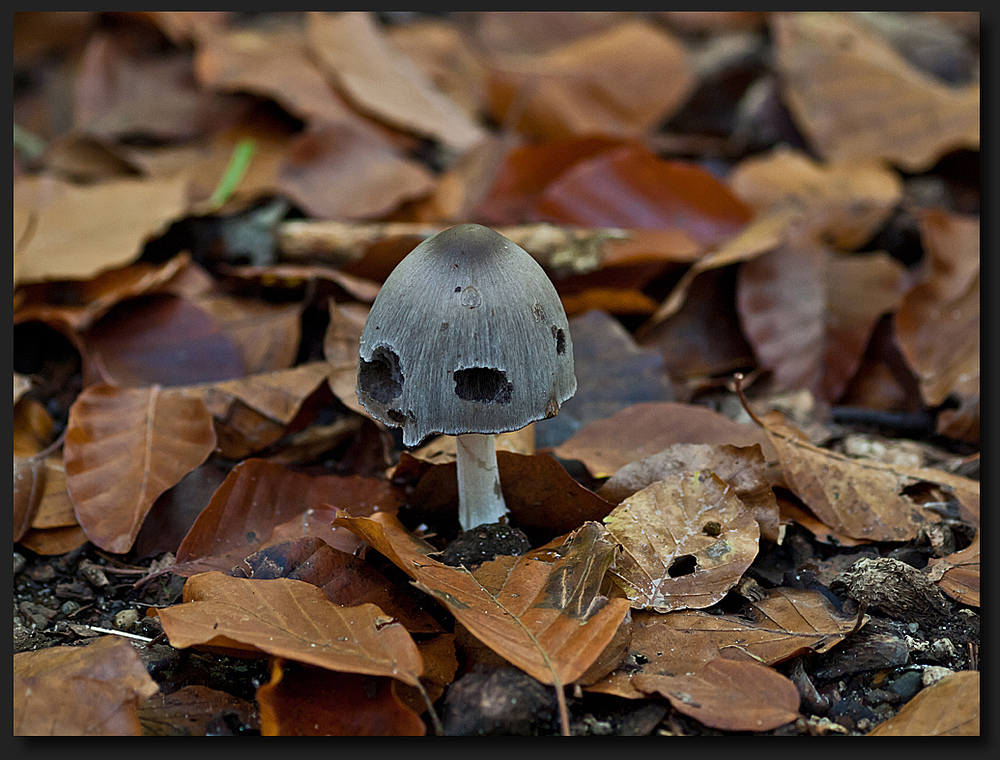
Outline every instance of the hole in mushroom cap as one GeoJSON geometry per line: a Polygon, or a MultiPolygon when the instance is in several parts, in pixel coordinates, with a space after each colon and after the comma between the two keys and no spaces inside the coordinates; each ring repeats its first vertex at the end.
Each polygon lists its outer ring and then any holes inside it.
{"type": "Polygon", "coordinates": [[[668,575],[675,578],[693,573],[697,567],[697,560],[693,555],[685,554],[675,558],[668,568],[668,575]]]}
{"type": "Polygon", "coordinates": [[[401,372],[398,357],[392,350],[385,346],[380,346],[373,351],[371,361],[360,360],[359,367],[358,383],[361,390],[378,403],[388,403],[402,394],[403,376],[401,372]]]}
{"type": "Polygon", "coordinates": [[[556,350],[558,355],[562,355],[565,353],[566,345],[565,332],[564,330],[553,325],[552,328],[552,333],[556,341],[556,350]]]}
{"type": "Polygon", "coordinates": [[[488,404],[507,404],[511,402],[513,385],[507,381],[505,372],[493,368],[479,367],[475,367],[454,371],[455,387],[456,396],[464,400],[488,404]]]}

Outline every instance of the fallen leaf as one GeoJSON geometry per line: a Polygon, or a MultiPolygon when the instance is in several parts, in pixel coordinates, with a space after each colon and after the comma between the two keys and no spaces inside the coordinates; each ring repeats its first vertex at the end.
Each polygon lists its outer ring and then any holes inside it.
{"type": "Polygon", "coordinates": [[[919,218],[918,223],[927,258],[925,273],[920,282],[906,294],[895,316],[897,342],[907,362],[919,379],[921,397],[928,406],[939,406],[952,394],[959,403],[959,409],[941,412],[948,418],[939,419],[938,432],[974,442],[979,440],[980,358],[980,222],[978,218],[957,215],[938,210],[926,210],[919,218]]]}
{"type": "Polygon", "coordinates": [[[709,607],[720,599],[737,583],[758,552],[759,527],[730,485],[711,472],[688,471],[681,474],[669,476],[630,496],[603,519],[608,531],[621,549],[609,574],[635,607],[665,612],[676,609],[709,607]]]}
{"type": "Polygon", "coordinates": [[[328,385],[335,396],[348,408],[366,417],[372,417],[358,400],[356,392],[361,333],[367,317],[368,309],[357,305],[340,305],[330,299],[328,308],[330,317],[323,344],[324,356],[329,367],[328,385]]]}
{"type": "Polygon", "coordinates": [[[783,83],[784,98],[797,124],[817,152],[828,160],[853,159],[883,159],[915,174],[926,170],[947,152],[961,148],[978,150],[980,142],[980,84],[955,89],[915,69],[885,40],[846,13],[818,12],[771,13],[770,26],[774,36],[776,69],[783,83]]]}
{"type": "Polygon", "coordinates": [[[662,451],[622,467],[598,489],[597,495],[617,505],[642,489],[671,475],[693,470],[713,472],[733,487],[737,496],[759,525],[762,537],[772,542],[778,540],[779,522],[778,504],[766,474],[766,463],[759,444],[746,447],[739,447],[726,444],[678,444],[670,445],[662,451]]]}
{"type": "Polygon", "coordinates": [[[627,599],[607,599],[599,594],[600,584],[613,558],[613,545],[603,537],[603,528],[597,523],[587,523],[572,535],[555,561],[549,563],[525,557],[516,560],[498,593],[490,593],[465,567],[450,567],[430,558],[433,547],[408,533],[394,517],[377,513],[370,518],[337,517],[334,524],[346,526],[413,578],[418,587],[441,603],[482,643],[541,682],[562,688],[581,676],[611,641],[628,610],[627,599]]]}
{"type": "Polygon", "coordinates": [[[157,384],[169,387],[208,382],[218,382],[242,377],[246,370],[239,346],[212,315],[192,301],[166,294],[159,294],[140,297],[118,304],[84,334],[87,350],[97,357],[107,374],[118,384],[136,387],[157,384]]]}
{"type": "Polygon", "coordinates": [[[74,504],[79,522],[92,542],[106,551],[123,554],[131,547],[146,515],[157,497],[206,460],[215,447],[216,439],[211,417],[201,400],[188,399],[157,386],[130,389],[103,384],[86,387],[71,405],[63,452],[67,489],[74,504]]]}
{"type": "Polygon", "coordinates": [[[981,537],[979,531],[968,547],[943,558],[931,558],[928,563],[930,577],[949,596],[963,604],[979,607],[981,582],[980,569],[981,537]]]}
{"type": "Polygon", "coordinates": [[[254,299],[230,297],[218,294],[203,296],[197,299],[196,304],[214,318],[223,330],[235,343],[242,358],[246,375],[252,375],[288,369],[296,363],[301,335],[301,320],[303,308],[300,304],[273,304],[254,299]]]}
{"type": "Polygon", "coordinates": [[[980,736],[980,702],[981,680],[979,671],[959,671],[924,689],[903,706],[896,715],[875,727],[867,736],[980,736]]]}
{"type": "Polygon", "coordinates": [[[511,110],[518,115],[511,126],[518,131],[545,139],[589,134],[639,137],[669,117],[684,101],[694,88],[694,75],[683,45],[667,31],[645,20],[624,21],[607,30],[577,39],[538,55],[492,56],[488,64],[487,86],[491,113],[502,124],[511,110]]]}
{"type": "Polygon", "coordinates": [[[759,443],[765,456],[769,461],[775,459],[775,447],[763,432],[755,427],[736,422],[704,406],[666,402],[645,402],[632,405],[604,419],[597,420],[584,426],[564,443],[552,449],[551,453],[561,459],[581,461],[595,478],[611,476],[623,466],[651,455],[675,443],[709,443],[747,446],[759,443]]]}
{"type": "Polygon", "coordinates": [[[483,141],[486,133],[479,125],[437,88],[431,80],[399,49],[370,12],[350,12],[328,13],[312,12],[307,15],[306,32],[310,49],[316,56],[322,67],[338,85],[347,98],[360,110],[380,120],[424,137],[438,140],[460,153],[483,141]]]}
{"type": "MultiPolygon", "coordinates": [[[[386,482],[358,476],[307,475],[261,459],[252,458],[240,462],[232,469],[178,547],[176,557],[178,564],[215,556],[235,557],[237,562],[268,544],[293,536],[275,536],[277,528],[286,523],[302,525],[301,535],[317,535],[334,548],[352,552],[359,544],[348,531],[324,525],[321,533],[304,532],[310,529],[310,512],[322,513],[338,508],[357,515],[367,515],[378,510],[396,512],[401,499],[386,482]]],[[[227,569],[236,563],[228,558],[227,569]]]]}
{"type": "Polygon", "coordinates": [[[146,700],[137,708],[143,736],[207,736],[212,724],[220,714],[236,714],[243,725],[253,728],[259,728],[258,708],[254,705],[227,692],[196,684],[183,687],[167,695],[159,692],[146,700]]]}
{"type": "Polygon", "coordinates": [[[320,589],[308,583],[284,578],[261,580],[232,578],[216,571],[193,576],[185,582],[183,603],[155,610],[172,647],[178,648],[203,647],[248,653],[264,653],[336,671],[391,677],[418,687],[423,665],[419,651],[405,628],[372,604],[344,607],[330,602],[320,589]]]}
{"type": "Polygon", "coordinates": [[[14,457],[13,489],[14,502],[13,523],[13,538],[15,542],[19,541],[29,529],[37,511],[44,491],[47,471],[44,458],[39,457],[14,457]]]}
{"type": "Polygon", "coordinates": [[[84,646],[58,646],[14,654],[14,736],[139,736],[141,732],[136,705],[160,689],[150,676],[132,644],[118,636],[103,636],[84,646]]]}
{"type": "Polygon", "coordinates": [[[260,708],[262,736],[425,736],[426,728],[419,716],[405,706],[394,693],[395,682],[391,678],[335,672],[275,658],[271,665],[271,680],[258,688],[256,698],[260,708]]]}
{"type": "Polygon", "coordinates": [[[186,182],[182,177],[159,180],[126,179],[89,186],[75,186],[47,176],[33,182],[27,178],[15,178],[14,230],[23,230],[28,234],[19,238],[14,251],[14,284],[57,279],[87,279],[105,270],[127,265],[139,257],[145,242],[163,232],[170,223],[182,217],[187,207],[186,182]],[[72,244],[67,243],[67,230],[72,230],[72,244]]]}
{"type": "Polygon", "coordinates": [[[47,556],[62,555],[72,551],[88,543],[88,537],[82,528],[77,524],[69,527],[45,529],[29,529],[18,543],[25,548],[40,555],[47,556]]]}
{"type": "Polygon", "coordinates": [[[776,671],[753,661],[739,662],[717,658],[708,663],[695,675],[674,676],[638,675],[633,679],[637,688],[666,697],[677,711],[694,718],[704,725],[727,731],[768,731],[798,719],[800,696],[793,682],[776,671]]]}
{"type": "Polygon", "coordinates": [[[74,526],[78,524],[73,505],[67,490],[64,465],[62,455],[58,453],[45,457],[45,466],[44,487],[35,513],[30,526],[35,529],[45,529],[74,526]]]}

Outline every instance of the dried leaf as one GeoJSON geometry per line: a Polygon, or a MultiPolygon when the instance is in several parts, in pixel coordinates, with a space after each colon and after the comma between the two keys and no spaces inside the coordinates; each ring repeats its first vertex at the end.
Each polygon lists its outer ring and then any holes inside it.
{"type": "Polygon", "coordinates": [[[31,529],[20,539],[19,544],[29,550],[41,555],[48,556],[62,555],[72,551],[82,546],[88,542],[88,537],[82,528],[77,524],[69,527],[45,529],[31,529]]]}
{"type": "Polygon", "coordinates": [[[463,567],[449,567],[429,557],[434,548],[408,533],[395,518],[379,514],[369,518],[338,517],[334,524],[348,527],[414,579],[417,586],[440,602],[480,641],[539,681],[560,687],[579,679],[612,639],[629,608],[625,599],[608,599],[598,594],[602,579],[613,558],[613,546],[603,536],[604,531],[598,523],[587,523],[572,535],[553,563],[522,556],[514,563],[497,594],[490,592],[463,567]]]}
{"type": "Polygon", "coordinates": [[[350,409],[370,419],[369,413],[358,401],[356,391],[361,334],[368,312],[367,308],[356,305],[338,305],[330,299],[329,304],[330,320],[324,338],[324,356],[329,366],[328,384],[335,396],[350,409]]]}
{"type": "Polygon", "coordinates": [[[424,736],[427,730],[419,716],[402,704],[394,692],[395,681],[389,678],[336,672],[276,659],[271,664],[271,681],[257,689],[257,699],[261,714],[261,735],[266,736],[424,736]]]}
{"type": "Polygon", "coordinates": [[[14,654],[14,736],[135,736],[141,733],[136,707],[139,701],[156,693],[160,689],[147,672],[134,647],[122,637],[103,636],[84,646],[58,646],[14,654]]]}
{"type": "Polygon", "coordinates": [[[929,559],[930,576],[946,594],[961,603],[971,606],[980,606],[980,594],[981,580],[980,571],[981,535],[978,531],[971,544],[966,548],[940,559],[935,558],[929,559]]]}
{"type": "MultiPolygon", "coordinates": [[[[317,535],[333,547],[350,553],[358,546],[357,541],[345,530],[332,528],[326,523],[321,534],[307,532],[309,511],[325,512],[339,507],[355,515],[367,515],[378,510],[395,512],[399,505],[399,497],[386,482],[358,476],[307,475],[261,459],[248,459],[235,465],[177,549],[176,557],[178,564],[218,555],[229,558],[235,555],[238,561],[267,545],[292,536],[275,537],[276,529],[284,523],[295,521],[303,525],[301,535],[317,535]]],[[[227,568],[236,563],[230,560],[227,568]]]]}
{"type": "Polygon", "coordinates": [[[852,538],[879,541],[905,541],[914,538],[922,525],[939,519],[933,512],[923,510],[906,492],[907,487],[923,482],[936,484],[951,492],[960,500],[978,509],[979,483],[932,468],[913,468],[854,458],[812,445],[786,424],[775,419],[765,424],[765,429],[778,453],[778,459],[789,488],[829,527],[852,538]]]}
{"type": "Polygon", "coordinates": [[[912,67],[891,45],[846,13],[800,12],[771,14],[771,30],[774,35],[777,69],[784,84],[785,99],[796,121],[812,145],[826,160],[855,159],[884,159],[914,174],[928,169],[945,153],[960,148],[979,149],[980,140],[980,87],[978,83],[961,89],[951,88],[912,67]]]}
{"type": "Polygon", "coordinates": [[[284,305],[267,303],[257,299],[235,298],[216,294],[197,298],[197,305],[213,317],[236,344],[243,359],[246,375],[252,375],[288,369],[294,365],[298,352],[301,335],[301,318],[303,307],[299,304],[284,305]]]}
{"type": "Polygon", "coordinates": [[[45,460],[39,457],[30,457],[22,458],[14,457],[13,489],[14,500],[13,521],[13,538],[15,542],[19,541],[29,529],[39,506],[44,491],[47,471],[45,460]]]}
{"type": "Polygon", "coordinates": [[[490,63],[487,83],[492,111],[499,122],[503,122],[508,112],[518,109],[519,117],[513,125],[518,131],[547,139],[578,135],[640,136],[667,118],[682,104],[694,87],[694,76],[683,45],[668,32],[644,20],[625,21],[603,32],[575,40],[539,55],[494,56],[490,63]]]}
{"type": "Polygon", "coordinates": [[[370,12],[308,13],[306,31],[310,46],[324,70],[330,74],[348,98],[361,110],[380,120],[421,136],[439,140],[460,153],[481,142],[486,137],[483,129],[435,86],[431,80],[395,46],[370,12]]]}
{"type": "Polygon", "coordinates": [[[665,402],[645,402],[630,406],[609,417],[587,424],[564,443],[554,448],[552,452],[557,458],[582,461],[594,477],[606,477],[612,475],[623,466],[651,455],[675,443],[704,443],[748,446],[759,443],[766,458],[771,461],[775,456],[775,448],[761,430],[734,421],[704,406],[665,402]]]}
{"type": "Polygon", "coordinates": [[[919,692],[914,698],[904,705],[896,715],[875,727],[868,735],[873,736],[980,736],[980,702],[981,680],[979,671],[960,671],[919,692]]]}
{"type": "Polygon", "coordinates": [[[185,686],[169,694],[158,692],[139,706],[138,714],[143,736],[206,736],[212,722],[221,714],[234,713],[244,725],[254,728],[260,726],[255,705],[226,692],[198,684],[185,686]]]}
{"type": "Polygon", "coordinates": [[[308,583],[284,578],[261,580],[232,578],[216,571],[193,576],[185,583],[183,603],[155,610],[172,646],[181,649],[193,646],[267,654],[337,671],[390,677],[417,687],[423,666],[419,650],[402,625],[371,604],[343,607],[330,602],[320,589],[308,583]]]}
{"type": "Polygon", "coordinates": [[[793,682],[776,671],[753,661],[744,662],[716,659],[704,666],[697,674],[680,676],[638,675],[633,679],[637,688],[666,697],[677,711],[694,718],[705,725],[727,731],[768,731],[797,719],[800,696],[793,682]]]}
{"type": "Polygon", "coordinates": [[[128,389],[99,383],[84,389],[70,408],[63,454],[67,487],[81,525],[93,543],[106,551],[123,553],[131,547],[146,515],[157,497],[206,460],[215,447],[216,439],[210,415],[201,400],[189,399],[158,387],[128,389]]]}
{"type": "Polygon", "coordinates": [[[88,350],[97,357],[109,376],[118,384],[136,387],[157,384],[169,387],[209,382],[219,382],[241,377],[245,374],[245,365],[238,346],[213,316],[188,299],[163,294],[140,297],[118,305],[94,324],[84,337],[88,350]]]}
{"type": "Polygon", "coordinates": [[[76,186],[45,176],[34,184],[28,178],[15,178],[14,230],[29,228],[27,237],[15,237],[14,270],[15,284],[55,279],[89,278],[105,270],[126,265],[138,258],[146,241],[164,231],[169,224],[183,215],[187,207],[186,180],[177,177],[161,180],[142,180],[126,179],[89,186],[76,186]],[[72,245],[67,245],[66,230],[72,230],[72,245]]]}
{"type": "Polygon", "coordinates": [[[760,446],[743,447],[715,444],[673,444],[657,454],[624,466],[598,489],[598,495],[617,505],[638,491],[668,476],[692,470],[711,471],[733,486],[736,494],[760,526],[761,536],[775,542],[778,538],[779,522],[777,500],[766,476],[766,464],[760,446]]]}
{"type": "Polygon", "coordinates": [[[707,607],[719,600],[737,583],[758,552],[759,527],[730,485],[711,472],[688,471],[682,474],[669,476],[634,494],[613,510],[603,521],[621,549],[610,574],[635,607],[664,612],[677,609],[707,607]]]}

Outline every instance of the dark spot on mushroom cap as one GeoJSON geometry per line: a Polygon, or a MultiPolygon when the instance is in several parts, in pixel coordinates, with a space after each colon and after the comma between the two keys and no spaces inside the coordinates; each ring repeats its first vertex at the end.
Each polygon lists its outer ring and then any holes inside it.
{"type": "Polygon", "coordinates": [[[380,403],[388,403],[401,395],[404,379],[400,367],[398,356],[389,348],[385,346],[379,346],[373,351],[371,361],[359,360],[358,382],[359,388],[370,397],[380,403]]]}
{"type": "Polygon", "coordinates": [[[511,402],[513,388],[512,384],[506,380],[506,373],[498,369],[483,367],[475,367],[466,369],[456,370],[453,374],[455,381],[455,391],[457,396],[464,400],[488,404],[507,404],[511,402]]]}
{"type": "Polygon", "coordinates": [[[556,342],[556,351],[558,355],[564,355],[566,348],[566,338],[564,330],[553,325],[551,329],[556,342]]]}

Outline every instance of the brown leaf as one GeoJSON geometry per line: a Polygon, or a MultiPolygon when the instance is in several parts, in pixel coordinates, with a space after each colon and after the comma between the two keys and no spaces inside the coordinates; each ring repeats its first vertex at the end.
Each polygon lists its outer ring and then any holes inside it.
{"type": "Polygon", "coordinates": [[[771,370],[776,390],[808,389],[819,398],[832,402],[839,398],[859,365],[869,339],[880,316],[894,310],[900,301],[903,267],[885,253],[845,255],[835,253],[825,245],[801,237],[743,264],[739,271],[737,290],[737,307],[745,332],[763,367],[771,370]]]}
{"type": "Polygon", "coordinates": [[[594,477],[604,477],[612,475],[623,466],[651,455],[675,443],[704,443],[748,446],[759,443],[766,458],[770,460],[775,458],[775,448],[762,431],[752,426],[735,422],[704,406],[665,402],[645,402],[630,406],[609,417],[585,425],[564,443],[554,448],[552,452],[557,458],[582,461],[594,477]]]}
{"type": "Polygon", "coordinates": [[[164,294],[139,297],[117,305],[91,327],[83,337],[89,352],[96,357],[115,383],[134,387],[159,384],[167,387],[208,382],[217,382],[242,377],[245,373],[245,367],[238,345],[222,328],[218,321],[202,308],[186,299],[164,294]]]}
{"type": "Polygon", "coordinates": [[[320,219],[361,218],[379,217],[394,211],[401,203],[428,194],[433,186],[433,177],[422,164],[406,157],[373,128],[365,124],[345,123],[332,124],[322,123],[307,129],[292,139],[282,165],[279,177],[280,189],[309,215],[320,219]]]}
{"type": "Polygon", "coordinates": [[[979,671],[960,671],[919,692],[916,696],[903,706],[896,715],[875,727],[868,735],[873,736],[980,736],[980,702],[981,680],[979,671]]]}
{"type": "Polygon", "coordinates": [[[336,397],[350,409],[370,419],[369,413],[358,401],[356,391],[361,333],[367,317],[368,309],[359,305],[344,304],[340,306],[331,299],[329,303],[330,320],[324,338],[324,357],[329,366],[328,385],[336,397]]]}
{"type": "Polygon", "coordinates": [[[19,542],[20,545],[40,555],[49,556],[62,555],[81,547],[89,541],[88,537],[79,524],[67,527],[46,529],[30,529],[19,542]]]}
{"type": "Polygon", "coordinates": [[[371,604],[343,607],[330,602],[320,589],[308,583],[284,578],[261,580],[232,578],[216,571],[192,576],[185,584],[182,604],[155,610],[172,646],[181,649],[193,646],[267,654],[337,671],[390,677],[418,687],[423,665],[419,650],[402,625],[371,604]]]}
{"type": "Polygon", "coordinates": [[[669,476],[632,495],[603,519],[608,531],[621,548],[610,574],[635,607],[665,612],[676,609],[708,607],[719,600],[737,583],[758,552],[759,527],[730,485],[710,471],[690,471],[669,476]]]}
{"type": "Polygon", "coordinates": [[[968,547],[943,558],[933,558],[929,560],[930,576],[946,594],[963,604],[980,607],[980,592],[981,582],[980,569],[981,535],[979,531],[968,547]]]}
{"type": "Polygon", "coordinates": [[[696,674],[680,676],[638,675],[633,679],[637,688],[666,697],[677,711],[694,718],[706,726],[728,731],[768,731],[797,719],[800,697],[794,683],[776,671],[753,661],[739,662],[717,658],[710,662],[696,674]]]}
{"type": "Polygon", "coordinates": [[[644,20],[630,20],[598,33],[572,41],[539,55],[493,56],[490,63],[487,83],[492,112],[499,123],[504,121],[511,110],[519,115],[511,128],[545,139],[589,134],[638,137],[667,118],[682,104],[694,87],[694,76],[683,45],[668,32],[644,20]]]}
{"type": "Polygon", "coordinates": [[[50,177],[44,177],[36,181],[28,178],[16,178],[14,216],[15,230],[29,228],[27,237],[14,237],[21,242],[15,247],[14,284],[54,279],[86,279],[103,271],[128,264],[138,258],[146,241],[164,231],[168,224],[183,216],[186,209],[186,182],[183,177],[158,180],[123,179],[90,186],[77,186],[63,183],[50,177]],[[66,243],[66,230],[72,230],[72,246],[66,243]]]}
{"type": "Polygon", "coordinates": [[[298,304],[285,305],[268,303],[257,299],[235,298],[218,294],[199,297],[196,304],[214,318],[224,331],[235,343],[243,360],[246,375],[252,375],[288,369],[294,365],[298,352],[301,335],[302,306],[298,304]]]}
{"type": "Polygon", "coordinates": [[[938,210],[928,210],[919,217],[919,227],[928,262],[922,281],[906,294],[894,319],[898,344],[907,362],[918,377],[921,395],[927,406],[937,406],[954,394],[961,406],[946,425],[960,438],[975,442],[979,440],[980,356],[980,220],[975,217],[965,217],[938,210]]]}
{"type": "Polygon", "coordinates": [[[70,408],[63,454],[67,487],[81,525],[93,543],[106,551],[123,553],[131,547],[146,515],[157,497],[206,460],[215,447],[216,439],[211,417],[201,400],[188,399],[157,387],[128,389],[99,383],[84,389],[70,408]]]}
{"type": "Polygon", "coordinates": [[[559,687],[570,684],[581,676],[611,641],[629,608],[625,599],[607,599],[599,594],[600,585],[612,557],[613,547],[603,536],[603,529],[598,523],[588,523],[573,534],[552,563],[526,557],[517,558],[498,593],[491,593],[463,567],[449,567],[429,557],[433,547],[408,533],[396,519],[379,513],[371,518],[338,517],[334,524],[348,527],[414,579],[417,586],[443,604],[477,639],[539,681],[559,687]]]}
{"type": "Polygon", "coordinates": [[[379,120],[424,137],[439,140],[460,153],[485,139],[485,131],[435,86],[431,80],[404,54],[396,47],[370,12],[308,13],[306,31],[310,47],[324,69],[339,86],[349,100],[361,110],[379,120]]]}
{"type": "Polygon", "coordinates": [[[13,522],[13,541],[18,542],[29,529],[37,511],[44,491],[47,471],[45,460],[40,457],[14,457],[13,491],[14,499],[13,522]]]}
{"type": "Polygon", "coordinates": [[[277,659],[271,663],[271,680],[257,689],[257,699],[261,715],[261,735],[266,736],[424,736],[427,728],[417,715],[401,703],[395,692],[396,682],[389,678],[332,671],[277,659]]]}
{"type": "Polygon", "coordinates": [[[367,515],[378,510],[395,512],[399,505],[399,497],[386,482],[357,476],[307,475],[261,459],[248,459],[236,465],[213,496],[208,506],[199,516],[177,550],[176,557],[178,563],[219,555],[240,560],[275,540],[275,530],[284,523],[294,521],[302,525],[301,535],[317,535],[333,547],[350,553],[358,546],[357,541],[345,530],[332,528],[326,523],[321,533],[306,532],[310,511],[323,512],[339,508],[356,515],[367,515]]]}
{"type": "Polygon", "coordinates": [[[735,493],[760,526],[761,535],[771,541],[778,539],[779,522],[777,501],[766,476],[766,463],[758,443],[750,447],[740,447],[723,444],[673,444],[660,452],[622,467],[597,490],[598,495],[617,505],[638,491],[668,476],[691,470],[704,470],[713,472],[734,487],[735,493]]]}
{"type": "Polygon", "coordinates": [[[906,492],[907,487],[922,483],[938,484],[971,508],[978,510],[979,483],[932,468],[913,468],[854,458],[812,445],[783,422],[771,421],[764,427],[778,453],[778,459],[788,486],[820,520],[831,528],[852,538],[879,541],[905,541],[914,538],[922,525],[939,519],[933,512],[923,510],[906,492]]]}
{"type": "Polygon", "coordinates": [[[226,692],[198,684],[185,686],[169,694],[158,692],[139,706],[138,714],[143,736],[206,736],[211,724],[220,714],[235,713],[243,724],[252,728],[259,727],[257,708],[252,704],[226,692]]]}
{"type": "Polygon", "coordinates": [[[19,736],[138,736],[141,732],[136,707],[139,701],[156,693],[159,688],[147,672],[134,647],[122,637],[103,636],[84,646],[58,646],[14,654],[14,735],[19,736]]]}
{"type": "Polygon", "coordinates": [[[930,168],[945,153],[960,148],[979,149],[980,140],[980,87],[978,83],[961,89],[951,88],[912,67],[890,44],[846,13],[795,12],[771,14],[771,30],[774,36],[776,68],[784,83],[784,97],[796,121],[811,144],[825,159],[883,159],[915,174],[930,168]]]}

